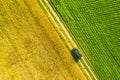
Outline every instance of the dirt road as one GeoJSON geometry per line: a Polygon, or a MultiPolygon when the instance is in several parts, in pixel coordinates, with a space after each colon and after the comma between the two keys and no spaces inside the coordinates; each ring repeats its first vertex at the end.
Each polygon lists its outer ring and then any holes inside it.
{"type": "MultiPolygon", "coordinates": [[[[52,8],[47,0],[44,1],[44,2],[41,0],[40,1],[40,2],[44,8],[45,10],[48,14],[48,15],[51,19],[55,25],[57,29],[60,33],[61,36],[62,34],[62,36],[66,42],[70,49],[74,48],[72,47],[77,47],[78,48],[76,44],[73,40],[72,38],[66,29],[64,25],[59,18],[55,12],[52,8]],[[49,7],[46,7],[47,6],[49,7]]],[[[85,69],[84,70],[85,74],[87,75],[89,79],[92,79],[91,74],[95,80],[97,80],[97,78],[94,73],[90,68],[88,65],[88,64],[85,60],[83,56],[82,59],[82,60],[87,68],[88,68],[89,72],[85,69]],[[89,73],[90,71],[90,75],[89,73]]],[[[78,64],[80,65],[84,68],[85,68],[83,64],[81,63],[78,64]]]]}
{"type": "Polygon", "coordinates": [[[53,80],[57,79],[58,80],[81,80],[81,79],[85,80],[85,78],[77,64],[73,61],[72,57],[64,45],[60,38],[51,24],[48,17],[45,15],[43,11],[38,4],[36,0],[9,0],[0,0],[0,80],[53,80]]]}

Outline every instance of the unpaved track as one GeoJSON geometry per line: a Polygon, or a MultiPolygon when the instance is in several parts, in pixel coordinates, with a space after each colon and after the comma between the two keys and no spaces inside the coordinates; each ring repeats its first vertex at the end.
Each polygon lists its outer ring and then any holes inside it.
{"type": "MultiPolygon", "coordinates": [[[[78,48],[75,42],[73,41],[72,37],[70,35],[65,28],[64,24],[61,21],[53,9],[52,8],[47,0],[44,0],[45,4],[43,2],[42,0],[40,0],[40,2],[48,14],[49,16],[52,20],[54,23],[59,32],[60,32],[60,35],[62,35],[62,37],[65,39],[65,41],[67,42],[69,47],[72,49],[73,47],[77,47],[78,48]],[[49,7],[49,10],[47,9],[46,5],[49,7]],[[56,21],[54,19],[56,19],[56,21]],[[66,40],[69,39],[69,40],[66,40]],[[56,21],[58,21],[56,22],[56,21]],[[61,29],[61,28],[63,28],[61,29]],[[67,37],[67,38],[66,38],[67,37]]],[[[97,80],[97,78],[94,73],[90,68],[85,60],[83,56],[82,59],[85,65],[87,66],[87,67],[90,72],[90,73],[93,76],[94,79],[97,80]]],[[[91,76],[89,75],[89,72],[86,69],[84,69],[85,73],[88,76],[89,79],[92,79],[91,76]]],[[[85,68],[84,65],[81,63],[78,64],[81,65],[84,68],[85,68]]]]}
{"type": "Polygon", "coordinates": [[[85,80],[85,78],[78,66],[73,60],[72,57],[66,48],[63,43],[46,16],[38,4],[36,0],[0,0],[0,80],[56,80],[54,79],[61,80],[78,80],[82,79],[85,80]]]}

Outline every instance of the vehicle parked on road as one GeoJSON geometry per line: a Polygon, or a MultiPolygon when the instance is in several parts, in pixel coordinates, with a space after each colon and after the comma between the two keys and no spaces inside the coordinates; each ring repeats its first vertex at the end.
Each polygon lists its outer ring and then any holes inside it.
{"type": "Polygon", "coordinates": [[[75,61],[78,62],[79,60],[82,56],[82,55],[77,48],[73,48],[71,51],[71,53],[75,61]]]}

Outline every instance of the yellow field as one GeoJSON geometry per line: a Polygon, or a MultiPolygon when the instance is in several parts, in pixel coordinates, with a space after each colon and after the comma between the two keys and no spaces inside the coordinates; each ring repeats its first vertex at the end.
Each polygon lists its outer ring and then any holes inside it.
{"type": "Polygon", "coordinates": [[[77,64],[74,61],[68,50],[66,48],[57,34],[49,21],[48,17],[46,16],[38,4],[36,0],[0,0],[0,80],[56,80],[54,79],[61,80],[65,80],[63,79],[72,80],[81,80],[79,79],[85,80],[85,78],[77,64]]]}

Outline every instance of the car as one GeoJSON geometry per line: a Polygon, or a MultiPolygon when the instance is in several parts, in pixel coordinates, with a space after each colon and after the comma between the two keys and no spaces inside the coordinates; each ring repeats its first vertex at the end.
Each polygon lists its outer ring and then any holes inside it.
{"type": "Polygon", "coordinates": [[[80,58],[81,60],[82,55],[77,48],[73,48],[71,51],[71,53],[75,61],[78,62],[79,60],[80,58]]]}

